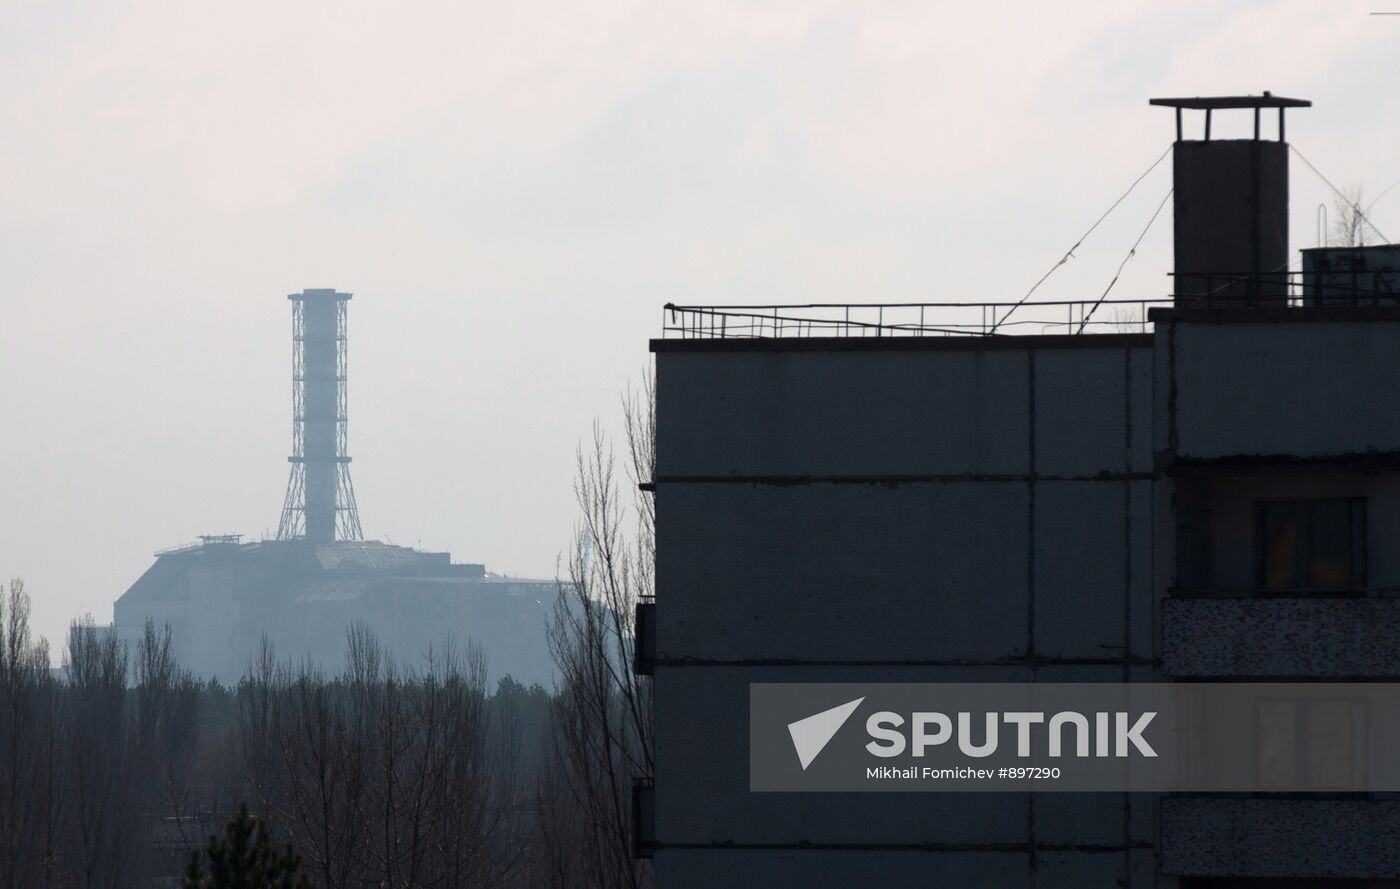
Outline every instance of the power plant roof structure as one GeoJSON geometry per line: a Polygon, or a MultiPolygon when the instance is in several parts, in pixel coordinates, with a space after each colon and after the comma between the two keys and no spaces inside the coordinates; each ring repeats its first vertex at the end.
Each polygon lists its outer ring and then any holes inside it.
{"type": "Polygon", "coordinates": [[[482,649],[490,674],[549,685],[553,677],[545,627],[557,598],[557,582],[497,576],[478,563],[455,563],[448,552],[428,552],[364,538],[349,472],[346,396],[346,308],[352,294],[331,289],[308,289],[290,295],[293,325],[293,443],[288,484],[276,538],[245,542],[239,534],[205,534],[196,543],[156,551],[156,562],[114,603],[114,624],[127,641],[139,639],[147,619],[171,626],[177,658],[198,675],[236,682],[265,637],[280,657],[333,669],[343,663],[347,632],[355,623],[369,626],[389,653],[406,665],[417,664],[428,651],[472,643],[482,649]]]}

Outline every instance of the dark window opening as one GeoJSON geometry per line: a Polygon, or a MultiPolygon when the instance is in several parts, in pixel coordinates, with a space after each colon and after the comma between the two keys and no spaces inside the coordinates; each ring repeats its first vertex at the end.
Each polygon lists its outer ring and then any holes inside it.
{"type": "Polygon", "coordinates": [[[1261,501],[1258,506],[1259,587],[1264,591],[1279,592],[1321,590],[1363,590],[1366,584],[1365,519],[1365,500],[1361,498],[1261,501]]]}

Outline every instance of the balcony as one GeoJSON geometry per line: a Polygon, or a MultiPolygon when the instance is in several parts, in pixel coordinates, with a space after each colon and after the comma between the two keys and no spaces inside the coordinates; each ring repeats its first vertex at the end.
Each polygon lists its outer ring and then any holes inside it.
{"type": "Polygon", "coordinates": [[[1275,796],[1256,798],[1205,797],[1168,797],[1161,802],[1159,864],[1163,874],[1178,876],[1281,877],[1377,879],[1400,877],[1400,800],[1362,798],[1304,798],[1275,796]]]}
{"type": "Polygon", "coordinates": [[[1375,591],[1369,596],[1343,597],[1198,598],[1168,597],[1161,604],[1161,671],[1168,676],[1199,678],[1245,677],[1400,678],[1400,598],[1376,598],[1376,594],[1394,595],[1395,590],[1375,591]]]}

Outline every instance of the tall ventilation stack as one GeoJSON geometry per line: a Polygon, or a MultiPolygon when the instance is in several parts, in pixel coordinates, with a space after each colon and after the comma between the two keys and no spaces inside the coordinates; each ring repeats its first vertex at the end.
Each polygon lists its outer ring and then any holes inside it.
{"type": "Polygon", "coordinates": [[[352,294],[328,289],[309,289],[288,296],[293,308],[293,454],[287,459],[292,466],[278,532],[278,540],[301,538],[314,543],[363,539],[349,468],[350,458],[347,454],[346,365],[346,309],[352,294]]]}
{"type": "Polygon", "coordinates": [[[1176,109],[1176,141],[1174,145],[1174,239],[1175,243],[1174,300],[1178,307],[1237,307],[1287,304],[1290,256],[1288,246],[1288,146],[1285,140],[1285,112],[1287,108],[1310,107],[1311,101],[1273,96],[1267,91],[1261,96],[1150,99],[1150,104],[1176,109]],[[1253,138],[1211,140],[1212,112],[1239,109],[1253,111],[1253,138]],[[1204,110],[1204,127],[1201,139],[1185,139],[1183,132],[1183,110],[1204,110]],[[1263,139],[1261,133],[1261,114],[1264,109],[1277,110],[1277,139],[1263,139]]]}

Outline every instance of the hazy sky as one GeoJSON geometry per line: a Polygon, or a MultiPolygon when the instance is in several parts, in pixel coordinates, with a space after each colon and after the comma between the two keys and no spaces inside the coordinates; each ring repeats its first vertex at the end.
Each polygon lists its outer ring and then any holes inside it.
{"type": "MultiPolygon", "coordinates": [[[[1148,96],[1273,92],[1315,100],[1289,117],[1289,139],[1337,184],[1361,182],[1373,197],[1400,177],[1400,17],[1367,16],[1396,2],[834,3],[67,3],[0,1],[0,575],[26,578],[39,630],[56,642],[70,618],[85,612],[110,621],[112,601],[151,563],[151,551],[209,533],[275,530],[285,485],[290,438],[290,292],[311,286],[350,290],[350,454],[366,536],[444,549],[503,573],[550,578],[573,529],[572,453],[596,416],[615,426],[618,392],[641,374],[665,303],[1015,300],[1172,140],[1171,112],[1147,107],[1148,96]]],[[[1037,296],[1048,299],[1096,297],[1170,183],[1165,163],[1037,296]]],[[[1114,292],[1125,299],[1166,292],[1171,217],[1164,215],[1114,292]]],[[[1310,246],[1325,185],[1293,163],[1293,245],[1310,246]]],[[[1400,186],[1372,210],[1379,227],[1400,240],[1400,186]]],[[[1248,118],[1216,126],[1242,136],[1248,118]]]]}

